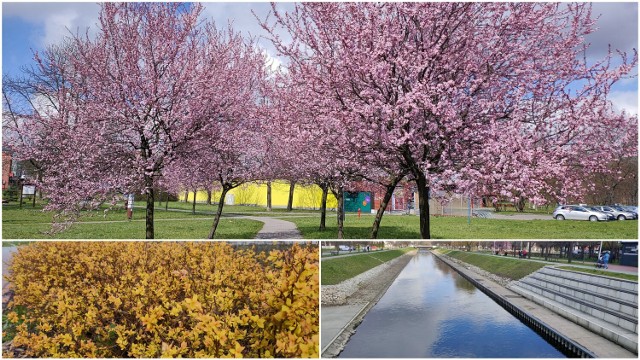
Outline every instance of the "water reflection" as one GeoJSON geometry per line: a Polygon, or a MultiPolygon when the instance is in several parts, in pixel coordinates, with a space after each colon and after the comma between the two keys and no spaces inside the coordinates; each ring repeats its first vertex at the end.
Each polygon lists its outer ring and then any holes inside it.
{"type": "Polygon", "coordinates": [[[450,268],[429,254],[420,253],[408,264],[376,306],[372,308],[351,338],[340,357],[380,358],[385,357],[490,357],[494,358],[525,357],[563,357],[565,356],[450,268]]]}
{"type": "Polygon", "coordinates": [[[473,294],[477,289],[473,284],[462,277],[460,276],[456,276],[454,280],[456,287],[460,290],[462,290],[470,294],[473,294]]]}

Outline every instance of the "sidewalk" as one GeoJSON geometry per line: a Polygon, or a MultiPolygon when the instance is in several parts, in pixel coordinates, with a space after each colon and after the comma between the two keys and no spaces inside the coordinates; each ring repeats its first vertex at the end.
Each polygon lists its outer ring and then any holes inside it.
{"type": "Polygon", "coordinates": [[[245,216],[238,216],[241,218],[249,219],[263,222],[264,224],[262,228],[257,234],[256,239],[302,239],[302,235],[295,224],[288,221],[267,217],[245,216]]]}
{"type": "Polygon", "coordinates": [[[365,254],[374,254],[387,251],[391,251],[389,250],[377,250],[368,252],[360,251],[354,251],[350,253],[343,254],[330,256],[321,256],[321,261],[336,259],[346,257],[365,254]]]}
{"type": "Polygon", "coordinates": [[[323,353],[334,341],[339,335],[341,335],[351,322],[355,320],[368,304],[367,302],[363,304],[353,304],[337,306],[321,306],[321,353],[323,353]]]}
{"type": "MultiPolygon", "coordinates": [[[[302,235],[295,224],[291,222],[271,217],[245,215],[236,213],[222,214],[222,218],[230,217],[244,219],[248,219],[262,222],[264,224],[262,228],[257,234],[255,239],[302,239],[302,235]]],[[[215,216],[215,212],[203,211],[196,211],[196,214],[210,215],[215,216]]],[[[177,209],[169,209],[168,211],[188,213],[192,212],[191,210],[177,209]]]]}
{"type": "MultiPolygon", "coordinates": [[[[607,269],[597,269],[604,271],[636,275],[638,275],[638,268],[636,267],[620,265],[613,264],[609,264],[607,269]]],[[[574,263],[568,264],[562,263],[558,265],[577,267],[591,269],[595,269],[595,265],[582,264],[574,263]]],[[[551,263],[554,264],[559,264],[557,263],[551,263]]]]}
{"type": "MultiPolygon", "coordinates": [[[[518,257],[508,256],[505,258],[520,260],[533,261],[547,264],[553,266],[569,266],[582,268],[589,269],[595,269],[595,263],[583,262],[578,259],[574,259],[572,263],[556,261],[548,261],[536,259],[522,259],[518,257]]],[[[597,269],[599,270],[627,274],[638,275],[638,267],[620,265],[614,264],[609,264],[607,269],[597,269]]],[[[498,256],[491,254],[477,252],[473,252],[474,254],[488,256],[498,256]]]]}

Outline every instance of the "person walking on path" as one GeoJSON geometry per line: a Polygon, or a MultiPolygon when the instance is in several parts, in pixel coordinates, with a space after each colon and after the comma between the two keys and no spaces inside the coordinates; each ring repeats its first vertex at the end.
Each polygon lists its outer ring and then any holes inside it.
{"type": "Polygon", "coordinates": [[[603,265],[605,269],[608,269],[608,263],[610,255],[608,251],[606,251],[603,256],[603,265]]]}

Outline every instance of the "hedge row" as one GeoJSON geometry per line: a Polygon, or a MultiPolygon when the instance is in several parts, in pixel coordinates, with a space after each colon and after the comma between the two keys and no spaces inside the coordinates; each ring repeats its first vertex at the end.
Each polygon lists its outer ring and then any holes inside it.
{"type": "Polygon", "coordinates": [[[236,250],[228,244],[215,242],[37,242],[20,248],[13,256],[8,279],[15,296],[8,305],[8,319],[17,327],[12,346],[24,349],[27,356],[38,357],[282,357],[317,357],[319,352],[319,287],[317,247],[295,245],[288,250],[257,253],[252,250],[236,250]]]}

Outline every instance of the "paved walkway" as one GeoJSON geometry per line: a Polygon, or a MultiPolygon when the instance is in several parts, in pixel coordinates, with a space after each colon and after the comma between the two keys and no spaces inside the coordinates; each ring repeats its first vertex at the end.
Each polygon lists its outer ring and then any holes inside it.
{"type": "Polygon", "coordinates": [[[301,239],[302,235],[295,224],[291,222],[270,217],[244,216],[238,216],[241,218],[254,220],[263,222],[264,224],[262,228],[257,234],[256,239],[301,239]]]}
{"type": "Polygon", "coordinates": [[[508,215],[496,213],[491,213],[490,219],[513,220],[554,220],[551,215],[529,214],[518,214],[508,215]]]}
{"type": "Polygon", "coordinates": [[[330,260],[345,257],[357,255],[366,254],[378,253],[387,251],[391,251],[389,250],[377,250],[368,252],[360,251],[355,251],[348,253],[337,255],[327,256],[323,256],[321,257],[321,261],[330,260]]]}
{"type": "MultiPolygon", "coordinates": [[[[578,259],[574,259],[572,263],[563,262],[557,261],[547,261],[540,259],[522,259],[516,256],[516,257],[510,255],[506,258],[513,259],[531,261],[537,262],[544,263],[551,266],[567,266],[583,268],[588,269],[595,269],[595,264],[586,262],[584,263],[578,259]]],[[[638,275],[638,267],[620,265],[614,264],[609,264],[607,269],[597,269],[604,271],[638,275]]],[[[472,252],[475,254],[487,256],[497,256],[492,254],[477,252],[472,252]]]]}
{"type": "MultiPolygon", "coordinates": [[[[255,237],[255,239],[302,239],[302,235],[294,223],[269,216],[256,216],[233,213],[229,213],[227,214],[223,214],[223,218],[231,217],[259,221],[264,223],[262,228],[255,237]]],[[[166,211],[192,213],[192,210],[174,209],[165,210],[166,211]]],[[[283,217],[305,217],[305,214],[283,214],[283,217]]],[[[196,211],[195,214],[215,215],[215,212],[203,211],[196,211]]],[[[266,214],[273,214],[275,213],[263,212],[266,214]]]]}
{"type": "Polygon", "coordinates": [[[336,306],[321,306],[321,354],[330,346],[338,336],[342,334],[350,323],[355,320],[368,304],[364,303],[365,304],[355,304],[336,306]]]}

